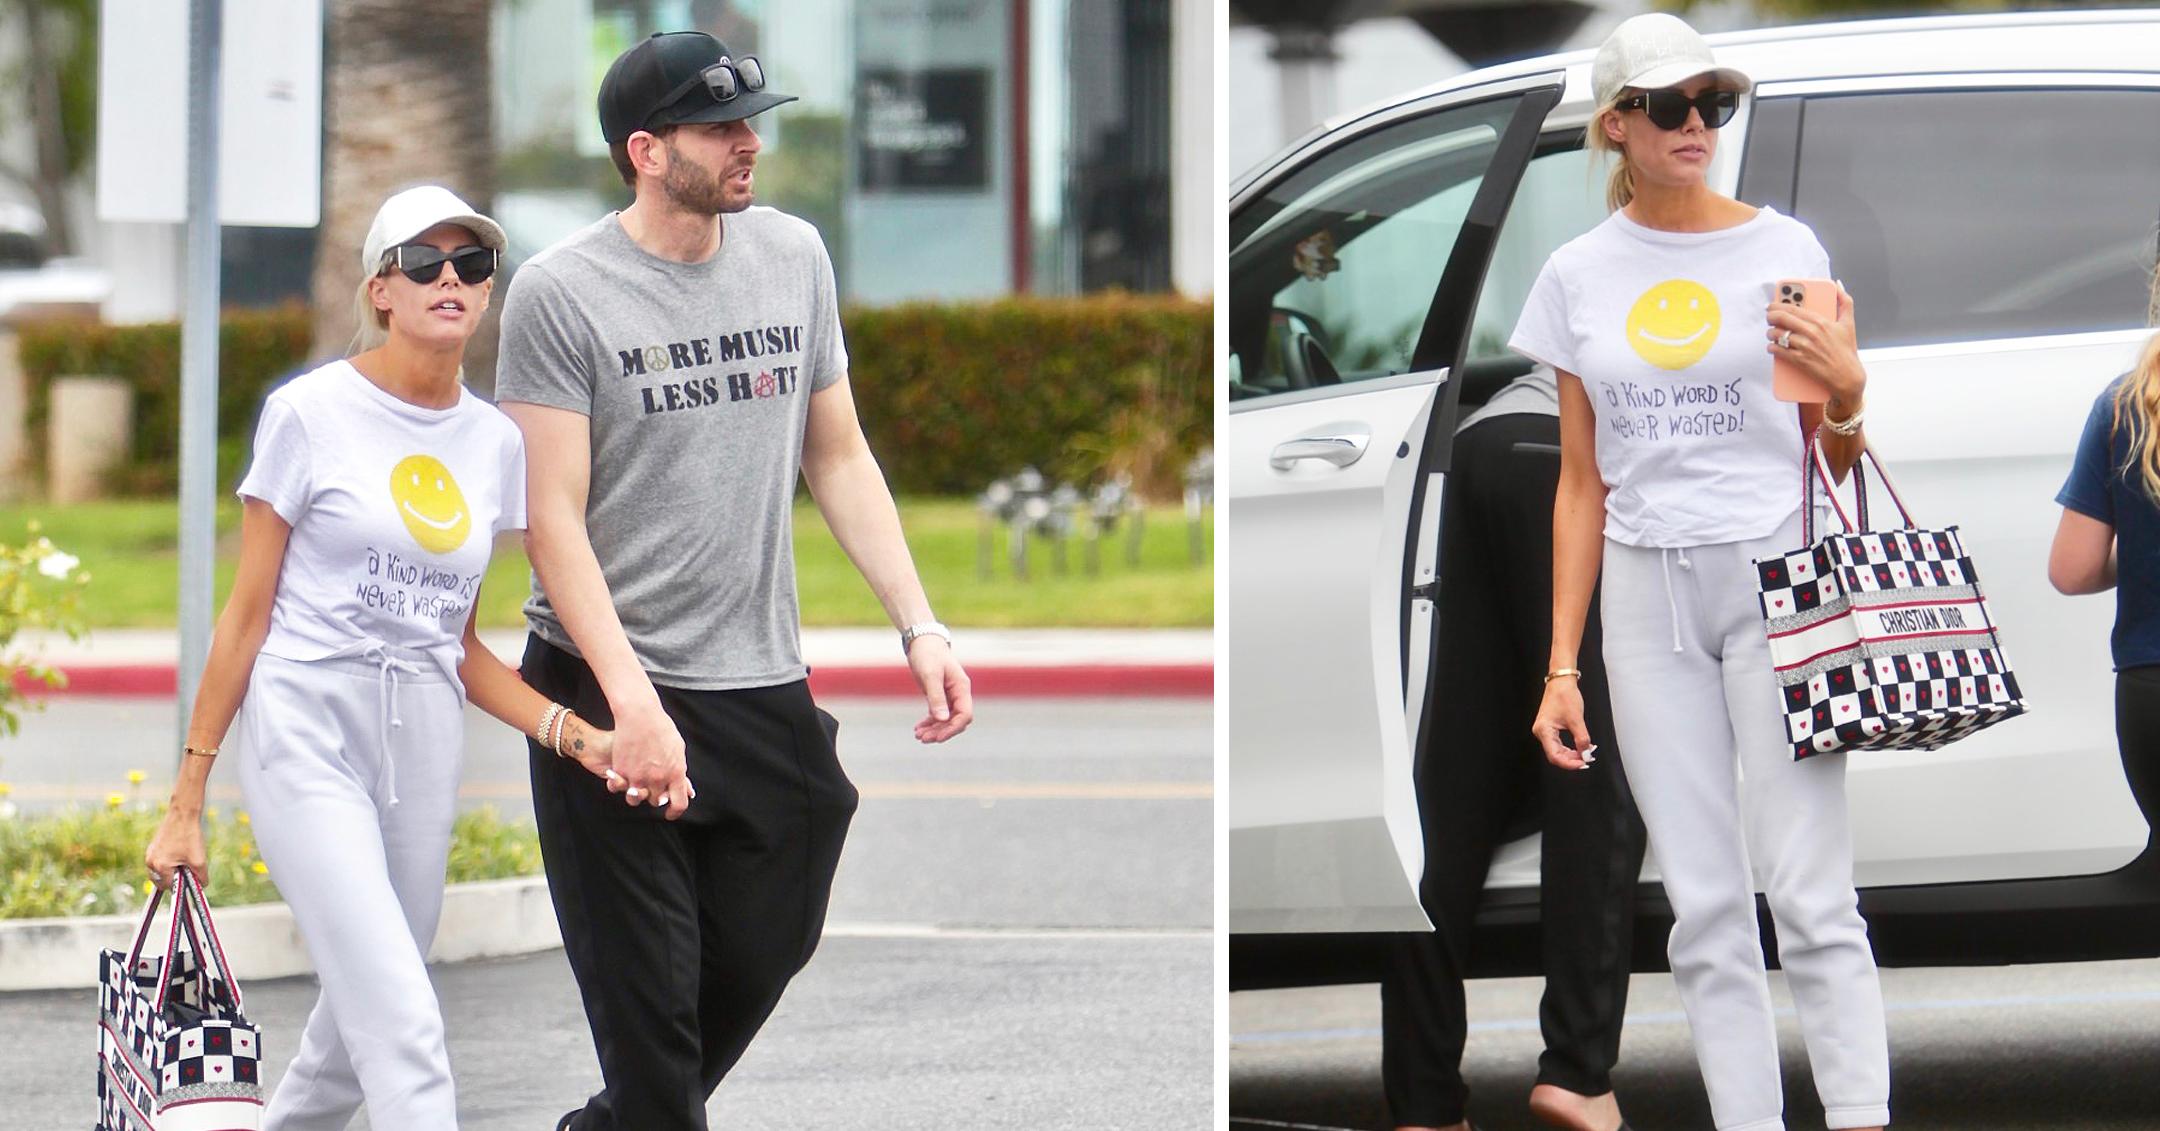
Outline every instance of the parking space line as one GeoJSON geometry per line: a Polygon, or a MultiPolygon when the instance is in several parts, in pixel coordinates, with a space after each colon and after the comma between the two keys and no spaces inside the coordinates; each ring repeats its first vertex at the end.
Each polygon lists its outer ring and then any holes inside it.
{"type": "Polygon", "coordinates": [[[864,799],[959,800],[1208,800],[1213,798],[1213,782],[1205,781],[991,782],[941,781],[894,781],[857,783],[864,799]]]}
{"type": "MultiPolygon", "coordinates": [[[[862,798],[880,800],[955,800],[978,801],[1074,800],[1212,800],[1212,781],[957,781],[903,780],[857,783],[862,798]]],[[[14,783],[9,796],[19,802],[102,804],[111,791],[76,783],[14,783]]],[[[522,780],[471,781],[461,785],[457,795],[464,800],[524,800],[530,796],[529,784],[522,780]]],[[[212,785],[207,800],[223,804],[239,803],[241,794],[237,784],[212,785]]],[[[156,802],[169,790],[169,783],[148,783],[139,792],[126,794],[128,801],[156,802]]]]}
{"type": "Polygon", "coordinates": [[[984,940],[997,939],[1039,940],[1212,940],[1213,932],[1206,928],[1156,927],[1125,928],[1018,926],[976,926],[954,927],[925,924],[866,923],[827,923],[822,934],[827,938],[984,940]]]}
{"type": "MultiPolygon", "coordinates": [[[[1885,1002],[1885,1012],[1891,1014],[2018,1008],[2099,1005],[2130,1005],[2160,1003],[2160,990],[2081,993],[2054,995],[2016,995],[1981,998],[1925,999],[1885,1002]]],[[[1332,1041],[1380,1039],[1382,1032],[1378,1027],[1348,1027],[1342,1028],[1261,1032],[1231,1035],[1232,1044],[1258,1046],[1332,1041]]],[[[1538,1031],[1540,1022],[1535,1018],[1512,1018],[1472,1022],[1468,1027],[1471,1032],[1538,1031]]],[[[1687,1019],[1679,1010],[1625,1015],[1624,1027],[1681,1024],[1687,1019]]],[[[1795,1017],[1794,1009],[1782,1006],[1774,1011],[1779,1018],[1795,1017]]]]}

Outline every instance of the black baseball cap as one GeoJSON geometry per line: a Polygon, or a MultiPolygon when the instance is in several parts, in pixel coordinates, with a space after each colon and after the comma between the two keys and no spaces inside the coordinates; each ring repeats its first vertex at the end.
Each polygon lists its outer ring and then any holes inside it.
{"type": "Polygon", "coordinates": [[[636,131],[662,125],[734,121],[750,117],[796,98],[766,90],[741,90],[728,101],[717,101],[700,76],[713,64],[736,61],[723,43],[702,31],[658,32],[626,51],[613,62],[600,83],[598,107],[603,138],[610,143],[624,142],[636,131]]]}

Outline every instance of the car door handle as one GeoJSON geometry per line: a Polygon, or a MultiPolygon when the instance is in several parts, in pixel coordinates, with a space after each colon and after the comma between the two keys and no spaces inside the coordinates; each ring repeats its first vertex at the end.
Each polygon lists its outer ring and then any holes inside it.
{"type": "Polygon", "coordinates": [[[1370,443],[1370,433],[1365,431],[1347,431],[1340,434],[1302,437],[1279,444],[1271,451],[1270,466],[1278,471],[1289,471],[1301,460],[1320,460],[1341,468],[1355,464],[1365,453],[1370,443]]]}

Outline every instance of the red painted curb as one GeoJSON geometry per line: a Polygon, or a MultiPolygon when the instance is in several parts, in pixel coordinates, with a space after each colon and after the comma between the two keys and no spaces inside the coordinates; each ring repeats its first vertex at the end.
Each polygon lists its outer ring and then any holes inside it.
{"type": "MultiPolygon", "coordinates": [[[[1214,670],[1211,663],[1159,664],[1003,665],[969,669],[973,692],[979,697],[1208,697],[1214,693],[1214,670]]],[[[17,689],[31,696],[72,695],[120,697],[173,697],[177,687],[176,669],[170,664],[114,664],[63,668],[68,683],[59,689],[18,674],[17,689]]],[[[814,694],[829,697],[917,697],[921,693],[908,669],[896,666],[819,666],[814,666],[809,680],[814,694]]]]}
{"type": "Polygon", "coordinates": [[[64,695],[83,695],[125,697],[173,697],[177,690],[177,679],[174,664],[139,664],[90,665],[62,668],[67,683],[56,689],[22,674],[16,676],[15,683],[18,690],[29,696],[64,695]]]}

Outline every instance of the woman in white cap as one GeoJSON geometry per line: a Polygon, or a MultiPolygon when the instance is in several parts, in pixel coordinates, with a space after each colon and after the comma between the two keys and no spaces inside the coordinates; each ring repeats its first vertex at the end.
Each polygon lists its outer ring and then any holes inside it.
{"type": "Polygon", "coordinates": [[[439,186],[398,192],[383,203],[364,242],[353,354],[292,378],[267,397],[240,495],[244,502],[238,571],[211,644],[169,809],[145,856],[161,886],[182,866],[203,877],[206,854],[199,826],[208,775],[235,716],[242,741],[240,779],[263,860],[293,912],[320,980],[321,994],[263,1122],[270,1131],[344,1128],[364,1100],[372,1126],[436,1130],[457,1126],[442,1020],[424,963],[440,910],[462,752],[464,698],[604,775],[612,740],[533,691],[476,639],[471,614],[496,534],[524,528],[524,462],[520,433],[499,410],[463,389],[461,355],[487,306],[505,242],[501,227],[439,186]]]}
{"type": "Polygon", "coordinates": [[[1617,154],[1606,221],[1551,255],[1527,302],[1510,347],[1559,371],[1563,472],[1555,503],[1553,640],[1535,732],[1554,765],[1583,767],[1600,739],[1584,722],[1577,652],[1592,590],[1602,577],[1601,629],[1615,727],[1675,921],[1668,952],[1719,1131],[1767,1131],[1784,1128],[1777,1037],[1755,910],[1753,876],[1761,876],[1828,1128],[1878,1128],[1888,1123],[1888,1054],[1878,976],[1855,892],[1842,753],[1793,760],[1767,649],[1753,559],[1800,545],[1803,438],[1816,433],[1839,476],[1857,459],[1866,375],[1858,354],[1849,298],[1840,288],[1835,319],[1771,302],[1778,279],[1830,277],[1827,253],[1803,223],[1717,194],[1705,181],[1719,133],[1752,83],[1745,75],[1717,64],[1703,39],[1675,16],[1651,13],[1623,22],[1595,55],[1589,147],[1617,154]],[[1797,407],[1773,397],[1772,356],[1783,358],[1828,387],[1828,405],[1797,407]]]}

